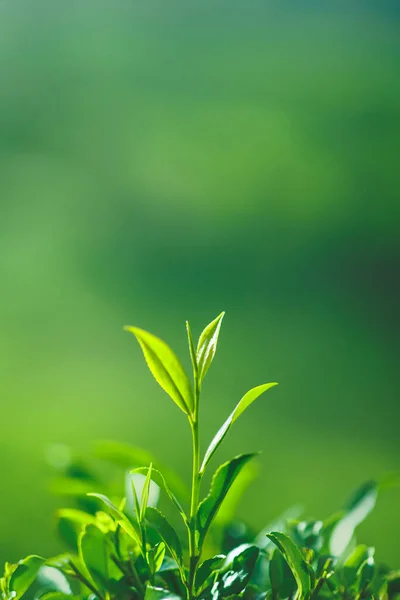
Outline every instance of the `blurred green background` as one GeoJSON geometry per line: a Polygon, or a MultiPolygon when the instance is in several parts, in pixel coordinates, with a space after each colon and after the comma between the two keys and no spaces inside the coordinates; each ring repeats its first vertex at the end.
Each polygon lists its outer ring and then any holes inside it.
{"type": "MultiPolygon", "coordinates": [[[[58,550],[51,514],[60,501],[49,494],[50,471],[45,462],[46,447],[56,441],[85,452],[91,440],[109,438],[145,446],[188,478],[190,470],[189,434],[184,416],[151,379],[134,338],[122,332],[123,324],[137,324],[167,339],[180,356],[186,356],[184,320],[189,317],[195,334],[222,310],[227,311],[215,365],[206,380],[203,408],[205,444],[244,392],[255,384],[274,379],[281,384],[250,410],[225,441],[219,461],[241,451],[262,449],[260,476],[242,501],[240,515],[248,510],[251,524],[260,528],[292,503],[301,502],[311,516],[324,517],[341,505],[350,491],[364,481],[399,469],[398,332],[400,244],[399,240],[400,12],[398,1],[173,1],[7,0],[0,3],[0,353],[1,429],[0,560],[13,560],[32,552],[46,555],[58,550]]],[[[398,560],[400,490],[381,496],[377,509],[361,529],[365,543],[375,544],[381,560],[398,560]]]]}

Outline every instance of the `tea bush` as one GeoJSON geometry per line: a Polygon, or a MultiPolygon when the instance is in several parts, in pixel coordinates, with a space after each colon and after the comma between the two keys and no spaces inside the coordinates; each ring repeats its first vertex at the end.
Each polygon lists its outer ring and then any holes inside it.
{"type": "Polygon", "coordinates": [[[59,472],[53,486],[55,491],[74,500],[74,507],[58,510],[57,529],[65,545],[66,553],[47,559],[32,554],[15,564],[6,564],[0,583],[1,600],[17,600],[30,597],[40,600],[217,600],[222,599],[267,600],[391,600],[400,594],[400,571],[395,571],[375,561],[374,548],[356,542],[356,529],[374,508],[380,490],[396,483],[393,477],[380,482],[368,482],[356,491],[344,508],[325,520],[305,520],[294,508],[254,536],[244,524],[231,519],[235,500],[251,477],[250,462],[256,453],[241,454],[222,464],[213,475],[208,492],[201,498],[201,484],[209,462],[240,415],[260,396],[275,386],[276,382],[259,385],[246,393],[217,432],[201,460],[199,441],[200,426],[199,409],[203,381],[214,358],[223,317],[223,312],[206,327],[195,346],[188,322],[187,331],[193,374],[192,383],[176,356],[166,343],[144,330],[134,327],[126,327],[138,340],[153,377],[187,417],[192,436],[193,456],[192,480],[189,491],[173,471],[164,467],[148,453],[135,447],[113,442],[97,442],[92,453],[94,458],[114,467],[97,472],[80,460],[70,459],[59,452],[55,457],[59,472]],[[122,470],[124,474],[117,480],[114,474],[122,470]],[[235,482],[235,494],[229,493],[235,482]]]}

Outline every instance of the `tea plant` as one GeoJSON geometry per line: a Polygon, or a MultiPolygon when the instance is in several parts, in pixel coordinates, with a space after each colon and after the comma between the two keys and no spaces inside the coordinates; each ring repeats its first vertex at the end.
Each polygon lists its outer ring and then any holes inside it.
{"type": "Polygon", "coordinates": [[[290,511],[255,537],[243,524],[230,521],[236,497],[252,476],[250,462],[256,453],[241,454],[219,466],[212,478],[208,492],[201,497],[202,482],[210,461],[236,420],[257,398],[277,384],[266,383],[253,388],[245,394],[212,439],[203,457],[200,453],[200,401],[203,381],[214,358],[223,317],[223,312],[206,327],[195,346],[188,322],[187,333],[193,376],[190,381],[177,357],[165,342],[138,327],[127,327],[139,343],[149,368],[155,379],[187,417],[192,439],[192,475],[189,493],[174,473],[163,467],[149,453],[131,446],[104,441],[95,446],[93,456],[126,470],[123,487],[104,473],[100,474],[80,460],[56,456],[60,474],[54,483],[55,491],[74,499],[75,506],[57,511],[57,528],[69,551],[50,559],[32,555],[14,564],[6,564],[4,574],[0,581],[1,600],[17,600],[33,595],[38,600],[231,600],[237,598],[248,600],[363,600],[390,600],[400,593],[400,572],[375,563],[374,548],[356,544],[355,533],[357,527],[374,508],[379,490],[392,484],[394,480],[367,483],[359,489],[344,508],[326,520],[302,520],[295,511],[290,511]],[[160,494],[170,504],[169,514],[159,508],[160,494]]]}

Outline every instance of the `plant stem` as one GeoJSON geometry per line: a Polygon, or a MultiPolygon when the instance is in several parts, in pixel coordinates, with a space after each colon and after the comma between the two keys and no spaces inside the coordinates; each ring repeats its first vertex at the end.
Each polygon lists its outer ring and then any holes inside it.
{"type": "Polygon", "coordinates": [[[199,427],[198,419],[199,411],[199,388],[198,384],[197,373],[194,371],[194,384],[195,406],[193,418],[190,421],[192,436],[193,457],[192,478],[191,501],[189,523],[189,557],[190,559],[188,585],[188,600],[193,600],[194,596],[194,591],[195,577],[200,556],[200,552],[198,548],[196,537],[197,523],[197,516],[199,497],[201,479],[200,468],[200,450],[199,427]]]}

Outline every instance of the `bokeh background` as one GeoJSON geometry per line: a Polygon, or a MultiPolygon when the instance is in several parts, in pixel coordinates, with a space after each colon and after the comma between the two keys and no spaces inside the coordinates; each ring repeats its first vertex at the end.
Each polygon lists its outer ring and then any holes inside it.
{"type": "MultiPolygon", "coordinates": [[[[0,560],[15,560],[28,553],[48,554],[58,550],[51,514],[60,501],[49,494],[50,471],[45,458],[50,443],[66,444],[83,453],[95,439],[113,439],[145,446],[187,478],[190,472],[189,434],[184,416],[151,379],[134,338],[122,331],[123,324],[137,324],[167,339],[181,357],[186,356],[184,321],[189,318],[196,333],[222,310],[227,310],[217,357],[205,384],[203,442],[208,440],[244,392],[255,384],[274,379],[281,383],[246,414],[223,445],[219,461],[241,451],[263,449],[259,477],[242,501],[238,513],[260,528],[287,507],[300,501],[311,516],[324,517],[337,508],[359,483],[399,469],[399,272],[400,6],[397,0],[319,2],[308,0],[194,1],[2,0],[0,7],[0,378],[1,407],[0,462],[0,560]]],[[[376,545],[379,558],[395,563],[400,545],[399,489],[380,497],[377,510],[361,528],[365,541],[376,545]]]]}

